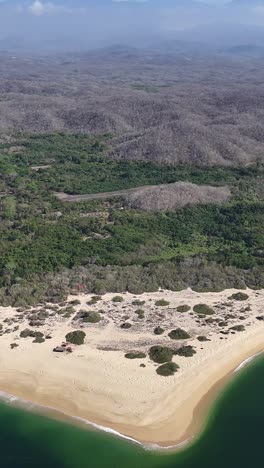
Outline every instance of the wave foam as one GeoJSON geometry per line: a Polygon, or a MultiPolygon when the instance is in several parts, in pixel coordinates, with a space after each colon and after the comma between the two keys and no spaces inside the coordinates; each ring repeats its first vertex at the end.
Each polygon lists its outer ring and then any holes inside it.
{"type": "MultiPolygon", "coordinates": [[[[53,411],[57,413],[62,414],[70,419],[75,420],[81,422],[98,430],[129,441],[133,443],[137,444],[141,446],[146,450],[157,450],[161,451],[177,449],[182,448],[189,444],[194,437],[189,438],[182,442],[176,445],[169,446],[163,447],[158,444],[150,443],[143,443],[133,438],[119,432],[111,428],[94,423],[90,421],[77,416],[70,416],[60,411],[53,407],[39,405],[32,402],[31,401],[16,397],[15,395],[9,394],[5,392],[0,391],[0,400],[10,404],[17,403],[26,409],[40,408],[38,409],[53,411]]],[[[264,352],[263,350],[246,359],[234,370],[234,374],[238,372],[253,360],[264,352]]]]}
{"type": "Polygon", "coordinates": [[[234,373],[236,373],[242,369],[248,364],[263,353],[263,351],[259,352],[244,360],[234,371],[234,373]]]}

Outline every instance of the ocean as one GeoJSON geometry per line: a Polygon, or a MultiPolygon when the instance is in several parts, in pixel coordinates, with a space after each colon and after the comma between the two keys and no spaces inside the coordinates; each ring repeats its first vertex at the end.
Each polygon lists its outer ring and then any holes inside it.
{"type": "Polygon", "coordinates": [[[4,403],[0,405],[0,468],[126,468],[255,468],[264,467],[264,357],[260,356],[237,373],[218,398],[211,410],[205,429],[191,445],[177,452],[158,452],[144,449],[141,445],[129,442],[106,433],[82,429],[64,422],[57,421],[4,403]]]}

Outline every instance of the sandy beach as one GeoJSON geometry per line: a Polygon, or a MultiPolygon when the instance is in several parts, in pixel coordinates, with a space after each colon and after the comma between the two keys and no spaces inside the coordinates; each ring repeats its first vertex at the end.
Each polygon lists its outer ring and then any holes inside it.
{"type": "Polygon", "coordinates": [[[0,307],[0,322],[3,326],[0,338],[0,391],[8,393],[43,406],[51,407],[69,416],[79,417],[112,429],[147,444],[157,444],[164,447],[173,446],[193,437],[199,432],[211,404],[234,370],[247,358],[264,350],[264,322],[262,318],[264,291],[245,290],[248,298],[242,301],[231,299],[236,290],[228,290],[218,293],[198,293],[189,289],[181,292],[162,291],[135,296],[127,293],[118,295],[124,300],[113,303],[114,293],[104,295],[91,304],[92,295],[70,296],[64,304],[57,305],[51,304],[38,305],[32,310],[20,310],[10,307],[0,307]],[[196,352],[192,357],[176,355],[172,358],[179,366],[178,372],[168,377],[158,375],[156,370],[159,365],[150,360],[148,353],[152,345],[177,347],[190,344],[196,352]],[[72,330],[83,330],[86,335],[83,346],[72,345],[72,353],[57,353],[52,350],[65,341],[65,335],[72,330]],[[101,321],[97,323],[83,323],[72,316],[61,314],[69,304],[77,315],[80,310],[92,310],[101,314],[101,321]],[[32,337],[23,338],[19,335],[24,329],[40,330],[46,337],[44,342],[36,343],[32,337]],[[178,327],[188,331],[190,338],[181,342],[169,338],[168,333],[178,327]],[[214,310],[215,314],[209,317],[195,313],[192,308],[198,304],[206,304],[214,310]],[[47,310],[46,317],[42,324],[32,325],[32,315],[41,310],[47,310]],[[125,354],[130,351],[140,351],[146,354],[145,359],[126,359],[125,354]],[[187,304],[191,309],[184,313],[177,311],[177,307],[187,304]],[[163,335],[155,335],[153,331],[158,325],[164,328],[163,335]],[[144,319],[137,315],[139,300],[144,311],[144,319]],[[165,306],[160,306],[155,303],[163,298],[167,302],[165,306]],[[239,325],[243,325],[243,332],[233,329],[239,325]],[[130,323],[130,328],[123,328],[123,323],[130,323]],[[208,341],[198,340],[203,335],[208,341]],[[71,301],[80,301],[73,306],[71,301]]]}

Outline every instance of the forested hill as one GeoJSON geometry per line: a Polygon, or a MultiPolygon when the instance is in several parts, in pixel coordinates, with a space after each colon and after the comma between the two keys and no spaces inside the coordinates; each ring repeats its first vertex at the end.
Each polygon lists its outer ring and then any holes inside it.
{"type": "Polygon", "coordinates": [[[45,299],[58,300],[71,291],[84,290],[100,293],[110,290],[128,290],[138,293],[144,290],[155,290],[160,288],[180,289],[189,286],[202,290],[216,290],[228,287],[263,287],[264,239],[263,166],[259,164],[244,167],[176,165],[161,165],[154,162],[119,161],[109,158],[108,152],[114,137],[110,135],[56,134],[2,136],[0,151],[0,210],[1,224],[0,293],[1,303],[23,305],[45,299]],[[195,203],[178,209],[167,209],[163,206],[162,211],[147,212],[132,206],[123,198],[65,203],[54,196],[54,192],[73,194],[94,193],[119,190],[147,185],[171,184],[180,180],[199,186],[226,187],[231,195],[216,205],[195,203]]]}

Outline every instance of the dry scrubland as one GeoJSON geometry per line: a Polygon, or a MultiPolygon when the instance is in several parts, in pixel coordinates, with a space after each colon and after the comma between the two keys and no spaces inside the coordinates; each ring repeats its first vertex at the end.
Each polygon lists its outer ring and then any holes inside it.
{"type": "Polygon", "coordinates": [[[174,210],[183,208],[187,206],[201,204],[212,204],[219,205],[227,202],[231,195],[231,191],[229,187],[219,187],[205,186],[182,182],[177,182],[172,184],[165,184],[157,186],[148,186],[105,193],[77,195],[70,195],[63,193],[57,193],[55,194],[60,201],[67,202],[77,202],[107,199],[115,197],[121,197],[124,201],[126,206],[136,209],[149,212],[174,210]]]}
{"type": "Polygon", "coordinates": [[[259,66],[259,60],[253,58],[204,55],[186,57],[176,53],[160,53],[152,50],[140,51],[121,48],[79,54],[32,58],[1,55],[0,102],[0,130],[2,134],[16,132],[18,128],[23,132],[50,133],[55,131],[78,132],[98,134],[110,133],[116,135],[107,154],[116,159],[141,160],[174,164],[181,163],[199,165],[216,165],[245,164],[263,161],[263,133],[264,119],[263,68],[259,66]]]}
{"type": "Polygon", "coordinates": [[[146,211],[162,211],[180,209],[186,206],[201,204],[220,204],[226,202],[231,196],[231,190],[227,187],[221,187],[199,186],[190,183],[178,182],[167,185],[161,185],[157,187],[142,188],[126,196],[125,200],[130,207],[146,211]]]}
{"type": "Polygon", "coordinates": [[[2,390],[42,405],[52,407],[71,416],[78,416],[112,428],[145,442],[154,442],[165,446],[177,443],[193,435],[201,424],[201,412],[197,410],[203,398],[203,417],[212,398],[208,393],[217,382],[227,375],[246,358],[263,349],[263,291],[246,290],[242,292],[227,290],[220,293],[198,293],[189,289],[181,292],[162,291],[137,295],[127,294],[117,295],[109,293],[103,296],[82,295],[71,296],[63,303],[39,304],[31,309],[0,308],[1,330],[1,360],[0,386],[2,390]],[[66,348],[61,346],[67,339],[69,343],[66,348]]]}

